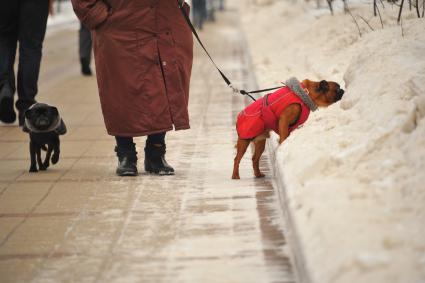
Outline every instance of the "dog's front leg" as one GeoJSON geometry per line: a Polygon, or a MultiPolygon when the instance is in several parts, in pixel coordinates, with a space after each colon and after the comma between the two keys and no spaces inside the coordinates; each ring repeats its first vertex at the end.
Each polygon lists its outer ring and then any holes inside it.
{"type": "Polygon", "coordinates": [[[41,154],[41,146],[39,146],[37,145],[35,149],[36,153],[36,157],[39,169],[40,170],[44,171],[45,169],[46,171],[46,168],[43,163],[42,161],[41,154]]]}
{"type": "Polygon", "coordinates": [[[301,113],[301,106],[298,104],[292,104],[285,108],[282,112],[279,117],[278,127],[279,135],[279,143],[281,144],[289,135],[289,126],[295,124],[298,120],[301,113]]]}
{"type": "Polygon", "coordinates": [[[53,143],[53,153],[52,158],[51,160],[53,164],[55,164],[59,161],[60,153],[60,141],[58,137],[53,143]]]}
{"type": "Polygon", "coordinates": [[[237,145],[236,144],[237,152],[236,156],[234,159],[234,166],[233,170],[232,179],[240,179],[239,172],[239,166],[240,162],[248,147],[250,142],[249,140],[245,140],[241,139],[238,138],[237,145]]]}
{"type": "Polygon", "coordinates": [[[50,160],[53,149],[53,145],[50,143],[49,142],[46,155],[43,165],[46,169],[50,166],[50,160]]]}
{"type": "Polygon", "coordinates": [[[30,167],[29,172],[38,172],[37,166],[36,163],[36,152],[35,145],[31,140],[29,145],[30,151],[30,155],[31,163],[30,167]]]}
{"type": "Polygon", "coordinates": [[[286,118],[282,119],[279,119],[279,144],[282,144],[285,139],[289,136],[289,127],[286,118]]]}

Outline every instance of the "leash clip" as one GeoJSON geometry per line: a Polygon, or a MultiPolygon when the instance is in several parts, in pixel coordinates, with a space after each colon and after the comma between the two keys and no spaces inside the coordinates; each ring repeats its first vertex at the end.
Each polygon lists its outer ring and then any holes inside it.
{"type": "Polygon", "coordinates": [[[229,86],[232,90],[234,94],[240,94],[241,93],[239,89],[235,87],[231,84],[229,86]]]}

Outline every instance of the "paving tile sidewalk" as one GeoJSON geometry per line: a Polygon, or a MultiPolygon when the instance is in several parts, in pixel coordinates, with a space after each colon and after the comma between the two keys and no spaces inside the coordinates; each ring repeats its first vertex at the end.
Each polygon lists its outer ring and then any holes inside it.
{"type": "MultiPolygon", "coordinates": [[[[244,99],[231,94],[199,48],[197,48],[191,87],[190,113],[192,130],[167,134],[167,160],[178,170],[174,177],[158,177],[142,174],[136,178],[118,178],[114,173],[116,162],[113,150],[113,139],[105,132],[98,99],[95,78],[80,77],[77,54],[77,31],[63,30],[46,39],[38,100],[58,106],[70,132],[62,138],[61,161],[46,171],[35,174],[28,174],[29,162],[28,137],[16,126],[0,126],[0,282],[292,282],[293,278],[285,247],[280,212],[277,208],[276,196],[270,184],[270,178],[254,180],[248,154],[242,164],[240,181],[230,180],[236,137],[233,120],[245,103],[244,99]]],[[[202,35],[214,55],[232,79],[242,85],[246,75],[243,39],[232,11],[218,14],[218,23],[207,26],[202,35]]],[[[139,168],[142,169],[144,138],[138,138],[139,168]]]]}

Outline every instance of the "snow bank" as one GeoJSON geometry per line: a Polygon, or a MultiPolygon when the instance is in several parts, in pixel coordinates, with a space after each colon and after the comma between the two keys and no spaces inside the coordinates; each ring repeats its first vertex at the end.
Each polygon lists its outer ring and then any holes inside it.
{"type": "Polygon", "coordinates": [[[295,132],[278,148],[276,135],[269,144],[277,152],[276,161],[287,202],[297,236],[309,281],[320,283],[327,282],[425,282],[425,31],[425,20],[415,18],[413,14],[405,14],[402,28],[396,25],[397,8],[385,3],[385,10],[380,7],[386,28],[382,29],[378,17],[369,20],[374,32],[356,15],[362,15],[366,20],[372,17],[372,6],[365,3],[349,3],[350,11],[358,20],[362,34],[361,38],[350,14],[345,15],[338,6],[333,17],[326,7],[317,9],[314,2],[276,1],[269,5],[244,4],[242,22],[248,38],[256,74],[261,88],[272,85],[291,77],[335,80],[345,85],[346,93],[341,102],[312,114],[304,126],[295,132]]]}

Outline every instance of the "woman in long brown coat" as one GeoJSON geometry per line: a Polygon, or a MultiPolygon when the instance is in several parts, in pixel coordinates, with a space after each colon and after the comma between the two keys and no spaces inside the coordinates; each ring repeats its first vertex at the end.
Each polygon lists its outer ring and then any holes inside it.
{"type": "MultiPolygon", "coordinates": [[[[165,133],[173,129],[180,130],[189,128],[188,104],[189,96],[189,86],[193,55],[193,40],[191,31],[179,9],[178,0],[72,0],[73,7],[78,17],[85,26],[92,30],[98,87],[102,110],[107,132],[116,138],[117,143],[116,150],[119,161],[117,175],[137,175],[137,158],[133,136],[148,136],[145,148],[145,171],[163,175],[174,174],[174,169],[165,162],[165,133]]],[[[189,6],[185,3],[185,12],[189,12],[189,6]]]]}

